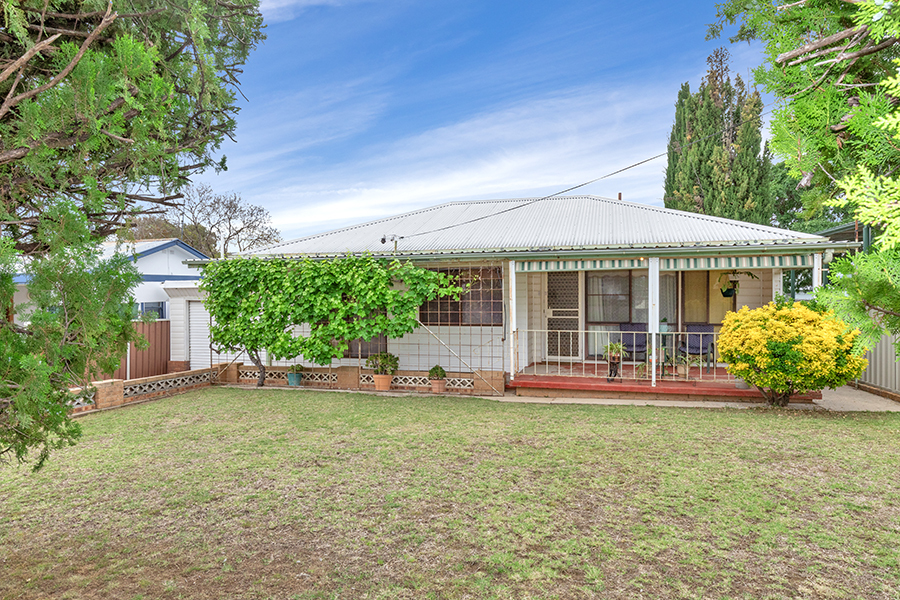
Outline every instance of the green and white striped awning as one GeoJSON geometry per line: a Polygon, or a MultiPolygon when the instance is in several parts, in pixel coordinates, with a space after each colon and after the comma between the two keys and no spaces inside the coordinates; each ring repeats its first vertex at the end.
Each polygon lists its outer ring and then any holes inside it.
{"type": "MultiPolygon", "coordinates": [[[[813,254],[800,254],[798,255],[782,255],[680,258],[660,258],[660,271],[759,269],[798,269],[813,268],[813,254]]],[[[631,259],[567,260],[516,261],[515,272],[587,271],[598,270],[643,269],[650,267],[647,258],[631,259]]]]}

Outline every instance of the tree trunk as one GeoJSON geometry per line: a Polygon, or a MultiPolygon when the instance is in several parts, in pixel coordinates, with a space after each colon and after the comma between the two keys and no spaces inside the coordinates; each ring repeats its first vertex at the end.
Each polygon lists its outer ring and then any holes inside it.
{"type": "Polygon", "coordinates": [[[257,387],[263,387],[265,382],[265,367],[260,358],[258,351],[252,351],[248,349],[247,353],[249,357],[254,364],[258,368],[259,372],[259,376],[257,384],[257,387]]]}
{"type": "Polygon", "coordinates": [[[764,389],[756,386],[766,399],[771,406],[780,407],[785,407],[788,405],[790,398],[793,394],[793,389],[786,392],[781,392],[768,388],[764,389]]]}

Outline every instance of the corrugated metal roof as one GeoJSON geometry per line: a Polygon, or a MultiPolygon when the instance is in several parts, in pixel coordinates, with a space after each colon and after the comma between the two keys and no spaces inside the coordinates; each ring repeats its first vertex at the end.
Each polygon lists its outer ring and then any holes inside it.
{"type": "Polygon", "coordinates": [[[622,247],[643,248],[685,245],[746,245],[828,241],[819,236],[721,218],[594,196],[563,196],[548,199],[532,198],[459,202],[453,202],[282,243],[248,253],[255,255],[326,255],[367,252],[378,254],[393,251],[391,236],[396,236],[398,254],[440,253],[497,252],[522,250],[597,249],[622,247]]]}

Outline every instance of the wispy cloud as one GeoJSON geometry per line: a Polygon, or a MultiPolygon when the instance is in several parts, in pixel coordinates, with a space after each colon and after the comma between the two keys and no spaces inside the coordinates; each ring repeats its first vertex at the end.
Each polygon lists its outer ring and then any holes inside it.
{"type": "MultiPolygon", "coordinates": [[[[237,174],[229,183],[239,185],[246,200],[267,206],[285,236],[292,237],[364,219],[375,218],[448,200],[547,194],[611,172],[664,150],[670,109],[658,101],[661,90],[646,88],[610,92],[592,88],[580,88],[506,106],[442,127],[365,148],[361,158],[334,163],[324,169],[294,161],[273,149],[245,157],[231,169],[237,174]]],[[[661,198],[661,174],[665,163],[658,160],[580,191],[610,196],[622,190],[628,199],[653,202],[661,198]]],[[[318,124],[347,123],[366,109],[338,103],[318,117],[318,124]]],[[[323,124],[323,139],[330,128],[323,124]]]]}
{"type": "MultiPolygon", "coordinates": [[[[578,58],[549,32],[546,40],[531,35],[523,44],[540,47],[523,64],[522,49],[517,46],[461,68],[418,79],[413,86],[403,78],[405,71],[416,71],[433,61],[412,55],[427,56],[434,44],[452,44],[453,39],[432,37],[386,63],[367,62],[350,77],[343,71],[297,85],[301,92],[272,92],[241,115],[238,132],[239,146],[227,148],[230,170],[219,176],[203,176],[218,190],[239,192],[247,201],[267,207],[286,239],[452,200],[546,195],[607,174],[664,152],[674,113],[674,103],[679,86],[688,78],[695,89],[705,69],[702,55],[674,58],[638,74],[621,64],[614,73],[602,70],[588,77],[554,80],[553,70],[578,58]]],[[[621,191],[627,200],[661,205],[664,156],[576,191],[610,197],[621,191]]],[[[269,0],[269,10],[298,10],[365,0],[269,0]]],[[[742,73],[758,59],[758,48],[740,47],[736,53],[733,71],[742,73]]],[[[597,50],[579,47],[581,53],[597,50]]]]}
{"type": "Polygon", "coordinates": [[[263,14],[266,21],[271,22],[286,21],[294,18],[306,9],[317,7],[338,7],[366,2],[375,1],[373,0],[261,0],[260,5],[260,9],[263,14]]]}

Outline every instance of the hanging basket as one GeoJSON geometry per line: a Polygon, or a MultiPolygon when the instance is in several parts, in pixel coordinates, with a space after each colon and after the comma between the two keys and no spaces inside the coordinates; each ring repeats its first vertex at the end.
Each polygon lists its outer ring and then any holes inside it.
{"type": "Polygon", "coordinates": [[[728,297],[732,297],[734,296],[736,292],[736,288],[734,287],[728,287],[730,288],[723,289],[721,290],[722,296],[728,298],[728,297]]]}

